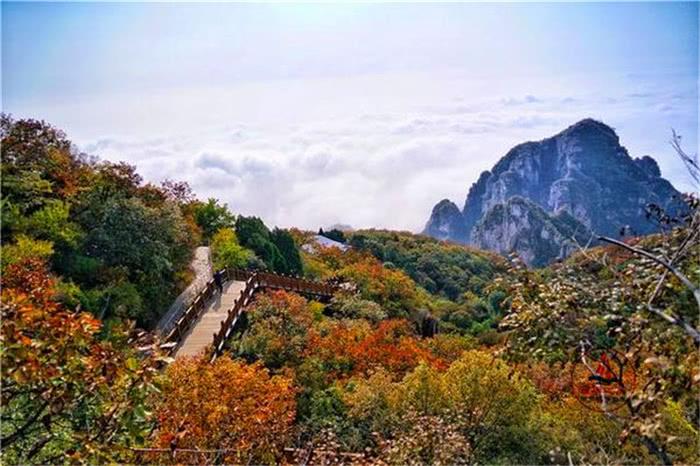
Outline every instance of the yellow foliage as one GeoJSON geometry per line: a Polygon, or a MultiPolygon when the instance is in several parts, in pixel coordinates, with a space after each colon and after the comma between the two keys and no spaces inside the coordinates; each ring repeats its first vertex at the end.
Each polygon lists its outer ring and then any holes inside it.
{"type": "Polygon", "coordinates": [[[20,262],[29,259],[48,259],[53,253],[53,243],[49,241],[39,240],[33,239],[25,235],[17,235],[16,243],[2,247],[2,260],[3,268],[11,264],[20,262]]]}

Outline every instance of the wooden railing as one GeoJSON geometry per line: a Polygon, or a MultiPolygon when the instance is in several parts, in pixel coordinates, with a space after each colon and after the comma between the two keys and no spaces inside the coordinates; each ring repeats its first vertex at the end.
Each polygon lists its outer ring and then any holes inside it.
{"type": "Polygon", "coordinates": [[[193,323],[197,321],[207,306],[208,302],[216,292],[216,285],[214,280],[210,279],[205,286],[195,297],[179,318],[175,321],[175,325],[163,338],[163,347],[168,353],[172,354],[187,333],[191,328],[193,323]]]}
{"type": "MultiPolygon", "coordinates": [[[[336,290],[335,286],[310,280],[264,272],[255,272],[238,269],[223,269],[222,273],[227,281],[233,280],[246,282],[246,286],[234,303],[233,307],[228,310],[226,320],[222,322],[221,328],[214,337],[212,348],[212,362],[220,355],[225,341],[230,335],[238,322],[240,315],[248,304],[256,292],[265,288],[286,290],[317,297],[330,298],[336,290]]],[[[209,301],[217,291],[216,283],[212,278],[197,295],[191,303],[176,321],[174,327],[163,338],[162,348],[169,354],[173,354],[191,329],[194,323],[199,319],[206,308],[209,301]]]]}
{"type": "Polygon", "coordinates": [[[225,342],[236,327],[245,308],[250,302],[256,292],[262,289],[281,289],[319,297],[330,298],[336,290],[336,286],[309,280],[263,272],[251,273],[243,271],[233,271],[240,278],[245,274],[249,274],[246,279],[246,285],[232,307],[228,312],[226,320],[222,321],[220,329],[213,338],[210,361],[213,362],[222,353],[225,342]]]}

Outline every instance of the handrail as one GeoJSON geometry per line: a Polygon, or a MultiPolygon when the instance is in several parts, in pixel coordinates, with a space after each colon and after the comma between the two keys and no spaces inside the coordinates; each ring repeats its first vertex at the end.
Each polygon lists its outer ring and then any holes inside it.
{"type": "MultiPolygon", "coordinates": [[[[163,339],[163,347],[169,354],[173,354],[185,336],[191,328],[193,323],[197,321],[205,309],[208,301],[214,295],[216,288],[215,280],[212,278],[207,282],[205,286],[194,298],[179,318],[175,321],[175,325],[166,335],[163,339]]],[[[246,281],[254,272],[238,269],[230,269],[224,268],[219,272],[223,273],[227,281],[232,280],[246,281]]]]}
{"type": "MultiPolygon", "coordinates": [[[[236,325],[244,307],[248,305],[253,296],[258,290],[263,288],[280,289],[323,297],[331,297],[336,290],[336,286],[311,280],[267,272],[255,272],[239,269],[221,269],[227,281],[233,280],[246,282],[246,286],[227,313],[227,319],[221,323],[221,327],[213,339],[213,354],[212,361],[221,354],[224,343],[236,325]]],[[[198,293],[180,317],[176,320],[173,328],[163,339],[163,347],[170,355],[174,353],[194,324],[201,316],[210,298],[215,294],[217,287],[213,278],[207,282],[205,287],[198,293]]]]}
{"type": "Polygon", "coordinates": [[[210,362],[215,361],[222,351],[224,344],[234,329],[241,315],[255,293],[260,289],[266,288],[281,289],[330,298],[337,289],[335,286],[310,280],[264,272],[251,273],[246,271],[229,270],[229,276],[243,277],[247,273],[246,285],[227,314],[227,318],[222,322],[219,330],[214,336],[212,344],[210,362]]]}
{"type": "Polygon", "coordinates": [[[205,308],[208,301],[214,294],[216,287],[214,279],[210,279],[205,286],[195,297],[190,304],[182,314],[175,322],[174,326],[163,339],[164,343],[172,346],[168,352],[172,354],[189,330],[192,325],[200,316],[205,308]]]}

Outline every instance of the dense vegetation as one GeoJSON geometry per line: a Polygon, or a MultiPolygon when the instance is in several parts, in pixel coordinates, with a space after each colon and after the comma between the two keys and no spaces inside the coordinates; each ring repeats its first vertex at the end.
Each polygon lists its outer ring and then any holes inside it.
{"type": "Polygon", "coordinates": [[[440,318],[442,329],[475,335],[480,335],[484,338],[492,337],[507,305],[506,296],[502,289],[492,284],[496,276],[506,271],[506,260],[495,254],[411,233],[380,230],[360,230],[349,235],[348,243],[359,250],[367,251],[383,263],[383,267],[399,269],[404,272],[431,296],[429,307],[433,315],[440,318]]]}
{"type": "Polygon", "coordinates": [[[301,264],[298,250],[288,231],[277,229],[270,232],[260,219],[235,216],[215,199],[202,202],[195,199],[187,184],[167,181],[160,186],[145,184],[132,165],[100,161],[78,152],[64,133],[43,122],[28,120],[16,121],[4,114],[0,120],[0,136],[2,141],[2,211],[3,267],[33,257],[46,259],[55,273],[62,278],[57,284],[61,301],[70,308],[86,310],[105,321],[129,319],[146,328],[151,328],[191,278],[188,266],[193,248],[203,242],[213,244],[216,266],[268,268],[281,273],[301,273],[301,264]],[[237,236],[228,230],[235,227],[237,236]]]}
{"type": "Polygon", "coordinates": [[[160,187],[143,183],[133,167],[121,163],[99,162],[77,151],[63,133],[42,122],[30,120],[13,121],[8,115],[1,119],[2,155],[2,195],[3,268],[29,257],[45,258],[62,278],[58,285],[62,299],[68,306],[89,311],[103,320],[129,318],[144,326],[152,325],[189,278],[187,267],[192,250],[202,234],[193,219],[188,197],[179,184],[167,183],[160,187]]]}
{"type": "Polygon", "coordinates": [[[700,202],[687,197],[688,212],[676,219],[657,212],[668,228],[665,234],[583,251],[560,264],[535,271],[486,253],[406,233],[363,231],[333,236],[351,246],[347,251],[315,245],[311,231],[268,229],[259,218],[237,216],[217,200],[197,201],[184,183],[144,184],[131,166],[96,161],[76,152],[63,134],[44,123],[3,118],[2,361],[2,461],[8,464],[89,463],[168,463],[555,464],[603,464],[698,463],[699,384],[700,202]],[[261,268],[333,281],[341,289],[330,302],[317,302],[293,293],[274,291],[258,294],[246,313],[247,324],[227,342],[226,353],[213,364],[202,358],[172,360],[161,357],[153,336],[133,326],[149,326],[188,279],[186,266],[194,245],[210,244],[215,267],[261,268]]]}
{"type": "Polygon", "coordinates": [[[105,339],[100,321],[85,313],[68,310],[59,302],[60,296],[56,280],[50,277],[43,259],[34,258],[8,265],[2,275],[2,417],[2,460],[7,464],[103,463],[109,461],[127,462],[132,456],[129,446],[143,444],[152,426],[148,398],[157,391],[158,356],[144,357],[136,352],[137,343],[133,329],[115,324],[105,339]]]}
{"type": "Polygon", "coordinates": [[[362,230],[350,234],[349,244],[360,249],[367,250],[386,266],[399,268],[405,272],[422,287],[432,294],[440,295],[452,300],[458,300],[465,292],[481,293],[488,282],[493,279],[496,273],[505,271],[506,265],[504,260],[495,254],[470,248],[452,243],[442,242],[429,237],[402,232],[379,230],[362,230]]]}

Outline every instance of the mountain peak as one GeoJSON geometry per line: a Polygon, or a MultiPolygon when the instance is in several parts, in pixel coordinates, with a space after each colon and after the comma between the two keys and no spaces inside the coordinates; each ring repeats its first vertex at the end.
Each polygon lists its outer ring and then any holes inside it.
{"type": "Polygon", "coordinates": [[[434,206],[433,211],[434,212],[447,209],[455,209],[459,210],[455,203],[454,203],[450,200],[446,198],[440,201],[434,206]]]}
{"type": "MultiPolygon", "coordinates": [[[[426,224],[424,234],[440,239],[453,239],[452,236],[459,235],[466,237],[466,231],[462,214],[456,204],[448,199],[443,199],[434,206],[430,218],[426,224]]],[[[463,238],[461,242],[465,242],[463,238]]]]}
{"type": "Polygon", "coordinates": [[[570,126],[554,137],[569,136],[601,136],[613,139],[616,144],[619,144],[619,138],[614,129],[608,125],[598,120],[591,118],[585,118],[570,126]]]}
{"type": "Polygon", "coordinates": [[[614,132],[613,128],[601,121],[591,118],[585,118],[581,120],[568,127],[565,131],[576,129],[593,129],[606,132],[614,132]]]}
{"type": "Polygon", "coordinates": [[[574,231],[616,236],[621,227],[629,227],[638,235],[657,231],[657,225],[644,219],[646,206],[651,203],[674,210],[678,193],[669,182],[661,178],[657,163],[649,155],[634,160],[620,142],[614,129],[602,122],[587,117],[547,139],[517,145],[495,164],[491,171],[484,172],[470,189],[463,210],[459,211],[451,201],[443,200],[438,204],[426,226],[425,234],[505,252],[504,246],[509,244],[532,264],[543,264],[555,258],[554,252],[569,251],[556,245],[574,231]],[[538,229],[537,235],[532,231],[524,235],[523,229],[538,229]],[[544,242],[551,243],[545,249],[544,242]],[[529,207],[523,207],[525,200],[529,207]]]}

